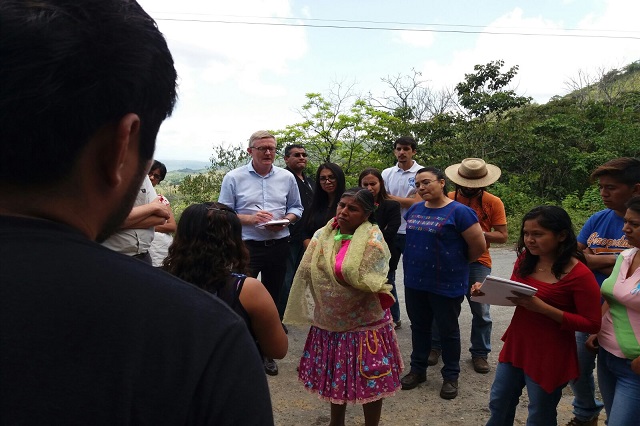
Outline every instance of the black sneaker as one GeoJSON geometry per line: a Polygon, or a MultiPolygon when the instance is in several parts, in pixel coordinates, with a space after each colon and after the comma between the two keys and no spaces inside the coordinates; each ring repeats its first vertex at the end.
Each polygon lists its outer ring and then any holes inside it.
{"type": "Polygon", "coordinates": [[[440,397],[444,399],[453,399],[457,397],[458,393],[458,380],[452,381],[444,380],[440,393],[440,397]]]}
{"type": "Polygon", "coordinates": [[[410,390],[415,388],[418,384],[426,381],[426,373],[421,374],[413,372],[410,372],[402,378],[401,381],[402,390],[410,390]]]}
{"type": "Polygon", "coordinates": [[[277,375],[278,373],[278,368],[276,362],[271,358],[264,358],[263,362],[266,374],[273,376],[277,375]]]}

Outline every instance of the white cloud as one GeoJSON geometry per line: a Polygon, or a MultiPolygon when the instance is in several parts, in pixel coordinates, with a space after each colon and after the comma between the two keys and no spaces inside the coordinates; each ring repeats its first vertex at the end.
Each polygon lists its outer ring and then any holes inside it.
{"type": "Polygon", "coordinates": [[[419,31],[400,31],[395,38],[396,42],[412,46],[419,47],[429,47],[433,45],[435,37],[433,32],[419,31]]]}
{"type": "Polygon", "coordinates": [[[464,79],[464,73],[473,73],[473,66],[477,64],[485,64],[493,60],[504,59],[506,69],[518,64],[520,70],[513,82],[517,92],[523,95],[532,96],[537,102],[545,103],[554,95],[564,95],[567,91],[566,82],[577,75],[580,70],[592,73],[599,69],[617,68],[638,59],[638,41],[602,38],[568,37],[577,34],[604,34],[593,31],[597,29],[634,29],[634,20],[640,12],[636,3],[631,6],[629,2],[609,1],[604,14],[599,17],[585,16],[580,25],[581,32],[563,30],[563,23],[554,21],[537,16],[526,16],[526,12],[518,7],[497,18],[486,27],[483,34],[479,35],[472,48],[455,52],[452,59],[447,63],[440,63],[435,60],[426,61],[423,65],[424,75],[431,79],[437,87],[442,85],[451,87],[464,79]],[[506,32],[559,34],[563,36],[540,36],[494,35],[489,33],[503,33],[506,32]]]}
{"type": "Polygon", "coordinates": [[[286,123],[283,119],[292,119],[288,115],[270,110],[271,100],[288,95],[287,76],[293,72],[289,65],[305,56],[308,51],[306,32],[303,27],[256,25],[241,22],[264,23],[292,22],[277,19],[292,17],[289,0],[260,0],[236,2],[214,2],[195,0],[170,1],[160,0],[142,0],[142,5],[157,20],[160,30],[165,34],[179,74],[179,102],[172,117],[165,122],[158,137],[158,156],[164,158],[209,159],[214,144],[242,142],[257,128],[275,128],[286,123]]]}
{"type": "MultiPolygon", "coordinates": [[[[632,30],[638,36],[636,20],[640,13],[640,2],[610,0],[580,17],[574,10],[587,9],[581,3],[548,12],[521,1],[501,2],[488,8],[499,11],[480,35],[442,34],[404,31],[391,34],[285,26],[248,25],[240,22],[302,23],[293,17],[361,19],[407,21],[416,19],[397,9],[391,13],[385,2],[371,2],[365,11],[361,5],[283,0],[245,0],[237,2],[222,2],[199,0],[141,0],[143,7],[151,13],[166,36],[178,68],[180,100],[173,117],[164,124],[158,137],[158,156],[165,159],[209,159],[213,145],[244,143],[250,134],[259,128],[278,129],[299,121],[301,117],[293,110],[305,102],[304,93],[328,91],[332,80],[356,80],[365,85],[355,89],[365,92],[385,90],[380,78],[388,75],[407,74],[414,66],[433,89],[451,88],[477,65],[502,58],[507,68],[518,64],[520,68],[514,84],[518,93],[534,97],[539,102],[546,102],[551,96],[565,93],[565,82],[581,70],[590,72],[602,68],[619,67],[638,59],[638,40],[592,38],[491,35],[496,32],[547,32],[572,34],[563,20],[571,18],[572,26],[592,34],[597,30],[616,30],[596,33],[612,35],[632,30]],[[185,19],[203,21],[225,21],[234,23],[184,21],[185,19]]],[[[443,9],[440,16],[443,21],[476,24],[480,18],[472,9],[455,12],[443,9]]],[[[414,16],[434,16],[427,1],[410,0],[416,4],[406,6],[414,16]]]]}

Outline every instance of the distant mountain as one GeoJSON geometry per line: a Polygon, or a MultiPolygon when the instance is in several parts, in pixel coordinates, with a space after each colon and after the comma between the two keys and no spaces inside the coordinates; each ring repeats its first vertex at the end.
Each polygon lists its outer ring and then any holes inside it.
{"type": "Polygon", "coordinates": [[[169,160],[157,159],[166,165],[168,172],[178,170],[182,171],[185,169],[189,169],[192,171],[199,171],[205,169],[209,167],[211,163],[207,161],[181,160],[169,160]]]}

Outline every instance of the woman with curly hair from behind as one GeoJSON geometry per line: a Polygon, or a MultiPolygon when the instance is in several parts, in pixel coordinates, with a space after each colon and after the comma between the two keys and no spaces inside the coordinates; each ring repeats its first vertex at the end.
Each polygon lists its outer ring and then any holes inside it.
{"type": "Polygon", "coordinates": [[[213,202],[190,205],[182,213],[173,242],[163,263],[163,268],[168,272],[213,294],[225,301],[230,307],[244,319],[263,356],[272,358],[281,359],[286,355],[288,347],[288,339],[282,327],[277,309],[270,295],[262,283],[256,279],[247,276],[249,269],[249,253],[241,238],[241,224],[235,212],[224,204],[213,202]]]}

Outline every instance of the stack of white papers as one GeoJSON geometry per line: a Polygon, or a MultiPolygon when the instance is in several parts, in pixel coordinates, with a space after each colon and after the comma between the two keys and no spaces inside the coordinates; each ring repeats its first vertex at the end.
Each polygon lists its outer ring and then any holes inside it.
{"type": "Polygon", "coordinates": [[[264,228],[265,226],[274,225],[289,225],[290,223],[290,221],[286,219],[280,219],[278,220],[272,220],[268,222],[262,223],[256,225],[257,228],[264,228]]]}
{"type": "Polygon", "coordinates": [[[471,300],[475,302],[487,304],[507,306],[515,306],[513,302],[507,299],[507,297],[516,297],[512,292],[515,291],[528,296],[533,296],[537,291],[537,289],[531,286],[518,282],[490,275],[486,277],[480,290],[484,293],[482,296],[471,296],[471,300]]]}

